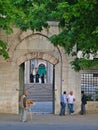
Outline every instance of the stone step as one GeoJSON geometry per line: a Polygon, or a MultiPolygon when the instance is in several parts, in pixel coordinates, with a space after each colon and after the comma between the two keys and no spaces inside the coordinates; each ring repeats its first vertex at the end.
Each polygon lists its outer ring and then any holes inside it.
{"type": "Polygon", "coordinates": [[[29,94],[28,98],[30,98],[32,100],[36,102],[36,101],[39,102],[45,102],[43,101],[48,102],[53,100],[53,89],[52,84],[42,84],[36,83],[38,84],[33,84],[29,83],[31,84],[25,84],[25,90],[28,90],[29,94]]]}

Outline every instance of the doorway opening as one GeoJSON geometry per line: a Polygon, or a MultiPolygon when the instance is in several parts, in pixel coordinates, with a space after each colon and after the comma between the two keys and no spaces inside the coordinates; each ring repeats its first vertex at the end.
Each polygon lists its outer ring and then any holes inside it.
{"type": "Polygon", "coordinates": [[[53,64],[50,63],[44,60],[40,59],[33,58],[35,59],[32,59],[23,63],[25,64],[20,66],[21,70],[20,68],[22,75],[21,73],[22,77],[24,75],[23,83],[21,84],[25,84],[23,86],[23,91],[27,90],[29,93],[29,94],[28,98],[32,100],[34,103],[35,101],[35,105],[32,105],[31,108],[32,112],[38,114],[43,114],[41,113],[47,114],[54,113],[54,69],[53,64]]]}

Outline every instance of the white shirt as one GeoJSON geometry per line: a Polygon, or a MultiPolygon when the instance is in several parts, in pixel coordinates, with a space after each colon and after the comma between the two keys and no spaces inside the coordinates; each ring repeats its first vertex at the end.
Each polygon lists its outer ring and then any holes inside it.
{"type": "Polygon", "coordinates": [[[68,103],[73,104],[75,100],[75,96],[74,95],[70,95],[70,93],[67,97],[68,101],[68,103]]]}
{"type": "Polygon", "coordinates": [[[32,74],[33,72],[33,75],[36,75],[36,71],[34,67],[32,74]]]}

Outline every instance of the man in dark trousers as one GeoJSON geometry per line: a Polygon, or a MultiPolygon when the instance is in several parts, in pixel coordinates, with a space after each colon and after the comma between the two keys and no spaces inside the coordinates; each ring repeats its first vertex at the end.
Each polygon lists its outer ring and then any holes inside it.
{"type": "Polygon", "coordinates": [[[34,76],[31,72],[30,77],[30,83],[34,83],[34,76]]]}
{"type": "Polygon", "coordinates": [[[81,113],[79,114],[83,115],[86,114],[86,110],[85,105],[87,104],[86,95],[85,96],[84,91],[81,91],[81,97],[82,95],[81,100],[81,113]]]}

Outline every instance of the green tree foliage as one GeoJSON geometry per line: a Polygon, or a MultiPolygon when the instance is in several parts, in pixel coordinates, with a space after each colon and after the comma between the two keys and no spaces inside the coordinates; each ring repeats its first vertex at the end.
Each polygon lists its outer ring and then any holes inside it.
{"type": "Polygon", "coordinates": [[[7,48],[7,44],[0,40],[0,55],[1,55],[6,59],[9,57],[7,51],[6,52],[7,48]]]}
{"type": "Polygon", "coordinates": [[[95,66],[98,67],[98,61],[94,60],[93,61],[91,60],[90,59],[91,54],[95,57],[97,53],[98,49],[98,21],[97,23],[98,15],[98,3],[96,0],[67,0],[66,2],[62,2],[57,5],[57,11],[53,12],[53,15],[55,15],[55,18],[59,21],[59,25],[62,29],[61,33],[59,35],[55,35],[51,37],[51,41],[55,44],[53,45],[57,45],[57,44],[64,47],[65,51],[69,54],[76,57],[74,61],[72,63],[73,68],[77,71],[78,71],[81,69],[85,68],[87,69],[95,66]],[[82,57],[77,57],[77,53],[80,51],[82,51],[82,57]],[[77,50],[73,49],[76,44],[76,49],[77,50]],[[72,2],[74,1],[74,3],[72,2]]]}
{"type": "Polygon", "coordinates": [[[58,27],[62,30],[58,35],[54,35],[50,37],[50,41],[56,46],[62,46],[67,54],[70,55],[74,56],[74,61],[71,62],[73,68],[77,71],[78,71],[85,68],[97,67],[98,65],[98,64],[97,60],[91,60],[90,57],[92,54],[94,59],[95,58],[98,50],[98,42],[97,44],[98,38],[98,21],[97,23],[98,15],[98,4],[97,0],[4,0],[0,0],[0,28],[6,31],[9,35],[12,31],[11,25],[15,25],[21,29],[21,30],[25,31],[28,29],[32,30],[41,31],[45,28],[49,28],[48,22],[47,21],[51,20],[58,21],[58,27]],[[81,51],[82,53],[82,57],[77,57],[77,53],[81,51]]]}
{"type": "MultiPolygon", "coordinates": [[[[14,5],[13,4],[11,0],[0,0],[0,31],[5,30],[5,31],[7,34],[7,35],[12,33],[13,32],[12,27],[11,25],[15,23],[16,15],[14,15],[18,13],[18,11],[14,5]]],[[[2,56],[6,59],[9,57],[7,51],[7,43],[6,43],[0,39],[0,55],[4,55],[2,56]]]]}

